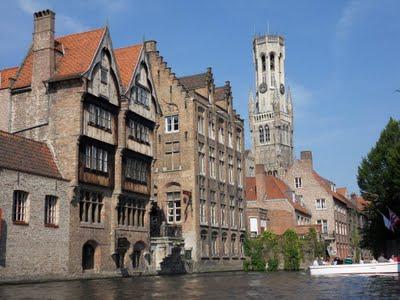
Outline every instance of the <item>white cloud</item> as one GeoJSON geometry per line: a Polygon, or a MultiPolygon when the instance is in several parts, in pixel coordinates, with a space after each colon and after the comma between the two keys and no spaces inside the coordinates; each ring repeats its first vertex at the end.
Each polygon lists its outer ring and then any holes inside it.
{"type": "Polygon", "coordinates": [[[347,39],[356,25],[363,20],[371,9],[373,5],[372,0],[350,0],[344,8],[336,25],[336,38],[340,40],[347,39]]]}

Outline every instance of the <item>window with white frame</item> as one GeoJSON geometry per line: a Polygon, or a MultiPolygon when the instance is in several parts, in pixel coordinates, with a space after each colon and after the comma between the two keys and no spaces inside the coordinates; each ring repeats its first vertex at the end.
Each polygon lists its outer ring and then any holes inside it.
{"type": "Polygon", "coordinates": [[[206,170],[205,165],[205,148],[204,143],[199,142],[198,150],[199,158],[199,171],[200,175],[205,175],[206,170]]]}
{"type": "Polygon", "coordinates": [[[57,226],[58,225],[57,214],[57,197],[55,196],[50,195],[46,195],[45,200],[45,216],[44,221],[45,225],[57,226]]]}
{"type": "Polygon", "coordinates": [[[209,147],[209,167],[210,177],[215,179],[216,177],[216,168],[215,163],[216,165],[215,159],[216,161],[215,154],[215,149],[213,147],[209,147]]]}
{"type": "Polygon", "coordinates": [[[326,208],[326,203],[325,199],[321,198],[322,199],[316,199],[316,209],[319,210],[325,210],[326,208]]]}
{"type": "Polygon", "coordinates": [[[24,191],[19,190],[15,190],[13,193],[13,211],[12,218],[14,223],[19,224],[27,224],[29,220],[28,211],[28,193],[24,191]]]}
{"type": "Polygon", "coordinates": [[[233,148],[233,135],[232,131],[228,131],[228,147],[233,148]]]}
{"type": "Polygon", "coordinates": [[[229,184],[233,184],[234,183],[233,174],[233,156],[229,155],[228,158],[228,180],[229,184]]]}
{"type": "Polygon", "coordinates": [[[179,119],[178,115],[173,115],[171,116],[166,116],[165,119],[165,125],[166,133],[178,132],[179,130],[179,119]]]}
{"type": "Polygon", "coordinates": [[[178,141],[169,141],[165,143],[165,161],[164,161],[167,170],[179,170],[181,165],[180,154],[180,142],[178,141]]]}
{"type": "Polygon", "coordinates": [[[302,178],[300,177],[295,177],[295,187],[297,188],[301,188],[302,186],[302,178]]]}
{"type": "Polygon", "coordinates": [[[93,145],[86,145],[85,150],[85,167],[88,169],[101,172],[108,173],[108,151],[106,150],[93,145]]]}
{"type": "Polygon", "coordinates": [[[89,124],[98,127],[103,128],[101,129],[111,130],[111,113],[108,111],[92,104],[89,104],[89,124]]]}
{"type": "Polygon", "coordinates": [[[317,220],[317,224],[322,226],[322,233],[327,234],[328,232],[328,224],[327,220],[325,220],[319,219],[321,220],[317,220]]]}
{"type": "Polygon", "coordinates": [[[181,196],[180,192],[169,192],[171,193],[167,193],[167,203],[168,207],[167,212],[167,219],[169,224],[177,223],[181,221],[181,196]]]}
{"type": "Polygon", "coordinates": [[[80,221],[85,223],[96,224],[102,223],[103,196],[99,193],[86,191],[81,191],[79,207],[80,211],[80,221]]]}

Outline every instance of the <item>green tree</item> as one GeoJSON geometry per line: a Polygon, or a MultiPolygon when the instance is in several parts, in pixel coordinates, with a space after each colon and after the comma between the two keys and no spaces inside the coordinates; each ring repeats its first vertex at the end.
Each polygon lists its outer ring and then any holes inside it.
{"type": "Polygon", "coordinates": [[[382,217],[378,211],[387,212],[386,207],[390,207],[396,214],[400,215],[400,122],[391,118],[381,134],[379,140],[362,161],[358,169],[358,184],[363,196],[370,201],[370,205],[366,208],[365,212],[369,222],[362,232],[362,246],[369,248],[376,255],[383,251],[385,246],[385,241],[391,238],[391,234],[384,226],[382,217]]]}
{"type": "Polygon", "coordinates": [[[297,233],[290,229],[288,229],[283,235],[283,241],[282,241],[284,260],[284,269],[287,270],[292,271],[296,271],[300,269],[300,260],[301,256],[300,245],[300,241],[298,236],[297,233]]]}

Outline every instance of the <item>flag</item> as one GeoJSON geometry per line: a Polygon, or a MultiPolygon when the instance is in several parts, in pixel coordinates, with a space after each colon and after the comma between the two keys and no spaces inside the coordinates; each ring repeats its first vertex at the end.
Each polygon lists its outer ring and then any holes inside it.
{"type": "Polygon", "coordinates": [[[394,231],[393,227],[392,226],[391,222],[384,214],[379,211],[380,214],[382,215],[385,227],[389,230],[394,231]]]}
{"type": "Polygon", "coordinates": [[[389,209],[391,208],[388,208],[389,212],[389,216],[391,224],[391,225],[394,231],[394,228],[399,226],[400,224],[400,219],[394,212],[389,209]]]}

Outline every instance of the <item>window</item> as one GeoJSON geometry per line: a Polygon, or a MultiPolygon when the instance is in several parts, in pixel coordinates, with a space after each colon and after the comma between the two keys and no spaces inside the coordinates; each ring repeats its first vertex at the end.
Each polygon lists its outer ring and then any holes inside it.
{"type": "Polygon", "coordinates": [[[206,200],[202,199],[200,201],[200,223],[203,224],[207,224],[206,213],[206,200]]]}
{"type": "Polygon", "coordinates": [[[232,228],[235,228],[236,227],[235,212],[235,207],[231,206],[230,209],[230,224],[232,228]]]}
{"type": "Polygon", "coordinates": [[[128,124],[128,127],[129,137],[139,142],[144,143],[149,143],[149,135],[150,129],[146,126],[140,123],[130,120],[128,124]]]}
{"type": "Polygon", "coordinates": [[[242,151],[241,146],[242,148],[242,142],[241,135],[239,135],[240,133],[240,131],[238,131],[238,135],[236,137],[236,149],[239,153],[240,152],[242,151]]]}
{"type": "Polygon", "coordinates": [[[240,238],[240,247],[239,249],[241,258],[244,254],[244,245],[245,239],[244,235],[241,235],[240,238]]]}
{"type": "Polygon", "coordinates": [[[214,141],[215,137],[215,123],[212,121],[209,122],[209,128],[208,126],[209,132],[209,138],[213,139],[214,141]]]}
{"type": "Polygon", "coordinates": [[[270,129],[268,125],[265,125],[265,141],[268,142],[270,141],[270,129]]]}
{"type": "Polygon", "coordinates": [[[233,148],[233,134],[230,130],[228,133],[228,147],[233,148]]]}
{"type": "Polygon", "coordinates": [[[319,210],[325,210],[326,208],[326,203],[325,199],[316,199],[316,209],[319,210]]]}
{"type": "Polygon", "coordinates": [[[205,150],[204,143],[199,142],[199,150],[198,148],[199,155],[199,171],[200,175],[205,175],[205,150]]]}
{"type": "Polygon", "coordinates": [[[295,177],[295,187],[297,188],[301,188],[302,186],[302,178],[300,177],[295,177]]]}
{"type": "Polygon", "coordinates": [[[45,225],[49,225],[56,226],[58,222],[57,221],[57,198],[56,196],[46,195],[45,200],[45,216],[44,221],[45,225]]]}
{"type": "Polygon", "coordinates": [[[167,116],[165,119],[165,121],[166,133],[177,132],[179,131],[179,120],[178,115],[174,115],[172,116],[167,116]]]}
{"type": "Polygon", "coordinates": [[[327,220],[317,220],[317,224],[322,226],[322,233],[327,234],[328,232],[328,225],[327,220]]]}
{"type": "Polygon", "coordinates": [[[250,223],[250,230],[251,236],[257,236],[258,234],[258,219],[256,218],[251,218],[249,219],[250,223]]]}
{"type": "Polygon", "coordinates": [[[217,233],[215,232],[212,233],[211,246],[211,254],[213,257],[217,256],[217,233]]]}
{"type": "Polygon", "coordinates": [[[265,72],[266,70],[266,59],[265,54],[263,54],[261,55],[261,59],[262,71],[265,72]]]}
{"type": "Polygon", "coordinates": [[[210,177],[212,178],[216,178],[215,155],[215,149],[213,147],[209,147],[209,165],[210,177]]]}
{"type": "Polygon", "coordinates": [[[275,70],[275,55],[274,53],[270,53],[270,70],[273,71],[275,70]]]}
{"type": "Polygon", "coordinates": [[[231,236],[231,255],[234,256],[236,255],[236,236],[237,235],[233,234],[231,236]]]}
{"type": "Polygon", "coordinates": [[[224,133],[224,129],[223,127],[219,127],[219,137],[218,139],[219,143],[224,144],[225,140],[224,133]]]}
{"type": "Polygon", "coordinates": [[[228,255],[227,240],[227,234],[225,231],[222,235],[222,254],[223,256],[227,256],[228,255]]]}
{"type": "Polygon", "coordinates": [[[237,172],[238,182],[238,186],[241,187],[243,186],[242,177],[242,171],[241,160],[239,159],[237,159],[237,172]]]}
{"type": "Polygon", "coordinates": [[[106,173],[108,172],[108,151],[105,150],[101,148],[91,145],[86,145],[85,152],[85,168],[106,173]]]}
{"type": "Polygon", "coordinates": [[[198,133],[203,134],[204,134],[204,118],[203,113],[202,113],[198,115],[198,125],[197,123],[198,127],[197,125],[198,129],[198,133]]]}
{"type": "Polygon", "coordinates": [[[166,142],[165,145],[165,162],[167,170],[176,170],[180,169],[181,164],[180,163],[180,145],[179,141],[175,141],[173,142],[166,142]]]}
{"type": "Polygon", "coordinates": [[[147,184],[148,178],[148,163],[144,161],[137,159],[128,158],[126,159],[125,170],[125,177],[142,183],[147,184]]]}
{"type": "Polygon", "coordinates": [[[227,226],[226,208],[226,205],[222,204],[221,205],[221,225],[223,226],[227,226]]]}
{"type": "Polygon", "coordinates": [[[130,198],[123,198],[119,200],[117,207],[118,219],[118,226],[129,227],[135,226],[140,227],[144,227],[145,209],[145,203],[141,200],[130,198]]]}
{"type": "Polygon", "coordinates": [[[211,224],[214,225],[218,225],[217,218],[217,207],[215,202],[212,202],[211,205],[211,224]]]}
{"type": "Polygon", "coordinates": [[[259,128],[259,140],[261,144],[265,142],[264,129],[261,125],[259,128]]]}
{"type": "Polygon", "coordinates": [[[131,91],[131,95],[130,104],[132,104],[132,100],[147,107],[148,107],[150,102],[151,96],[150,92],[144,88],[143,88],[139,86],[134,86],[131,91]]]}
{"type": "Polygon", "coordinates": [[[225,182],[225,173],[224,156],[224,152],[220,151],[219,152],[219,179],[221,182],[225,182]]]}
{"type": "Polygon", "coordinates": [[[203,257],[207,257],[208,255],[208,234],[206,230],[202,230],[204,231],[201,231],[201,254],[203,257]]]}
{"type": "Polygon", "coordinates": [[[243,209],[239,209],[239,228],[242,229],[245,227],[244,224],[244,216],[243,209]]]}
{"type": "Polygon", "coordinates": [[[106,84],[108,83],[108,69],[102,66],[100,67],[101,73],[101,83],[106,84]]]}
{"type": "Polygon", "coordinates": [[[90,104],[89,107],[89,124],[98,127],[103,128],[101,129],[111,130],[111,113],[104,109],[99,107],[92,104],[90,104]]]}
{"type": "Polygon", "coordinates": [[[14,223],[19,224],[27,224],[28,222],[28,193],[23,191],[17,190],[13,192],[13,219],[14,223]]]}
{"type": "Polygon", "coordinates": [[[180,192],[170,192],[172,193],[167,193],[168,209],[167,213],[168,223],[173,223],[182,221],[181,220],[181,199],[180,192]]]}
{"type": "Polygon", "coordinates": [[[233,176],[233,156],[229,155],[228,158],[228,180],[229,184],[233,184],[234,183],[233,176]]]}
{"type": "Polygon", "coordinates": [[[82,222],[94,224],[97,223],[102,223],[102,217],[103,199],[102,195],[94,192],[82,191],[80,197],[80,221],[82,222]]]}

